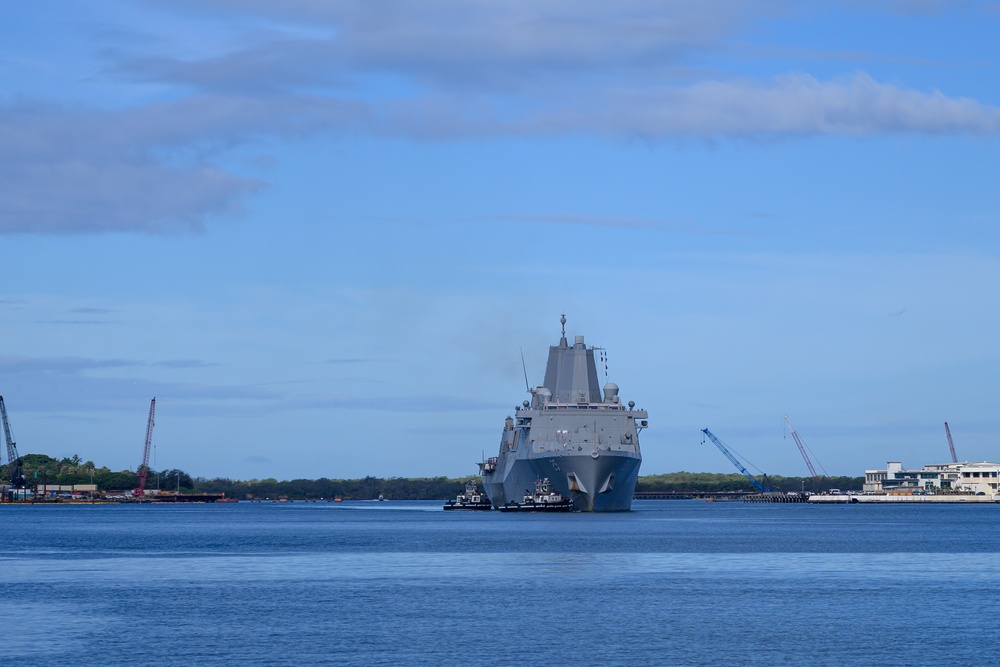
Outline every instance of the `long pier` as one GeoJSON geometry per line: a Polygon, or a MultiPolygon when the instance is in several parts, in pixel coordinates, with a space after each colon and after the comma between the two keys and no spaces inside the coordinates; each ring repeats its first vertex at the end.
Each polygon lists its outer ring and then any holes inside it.
{"type": "Polygon", "coordinates": [[[760,493],[756,492],[736,491],[738,492],[638,492],[633,495],[635,500],[675,500],[702,499],[708,501],[737,501],[757,503],[802,503],[807,502],[807,495],[796,492],[791,493],[775,492],[760,493]]]}
{"type": "Polygon", "coordinates": [[[723,501],[737,501],[742,499],[746,496],[753,495],[749,492],[742,491],[730,492],[704,492],[635,492],[633,498],[636,500],[680,500],[697,499],[723,501]]]}

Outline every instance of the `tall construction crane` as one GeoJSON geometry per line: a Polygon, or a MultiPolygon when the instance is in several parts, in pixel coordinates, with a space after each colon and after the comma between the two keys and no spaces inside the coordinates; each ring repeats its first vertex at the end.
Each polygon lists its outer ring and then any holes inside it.
{"type": "Polygon", "coordinates": [[[951,458],[953,463],[957,463],[958,461],[949,426],[947,422],[944,422],[944,425],[950,451],[951,458]]]}
{"type": "Polygon", "coordinates": [[[725,445],[713,434],[706,428],[701,430],[717,447],[740,471],[761,493],[765,493],[770,490],[766,488],[739,462],[739,461],[725,445]]]}
{"type": "Polygon", "coordinates": [[[8,456],[8,480],[11,488],[25,488],[26,482],[23,472],[23,463],[20,458],[17,451],[15,442],[12,435],[5,405],[2,396],[0,396],[0,417],[2,421],[6,443],[6,447],[8,456]]]}
{"type": "Polygon", "coordinates": [[[150,406],[142,461],[139,467],[138,474],[139,483],[133,494],[138,498],[143,497],[147,479],[149,459],[151,447],[152,432],[154,427],[155,397],[151,401],[150,406]]]}
{"type": "Polygon", "coordinates": [[[784,418],[790,430],[791,435],[797,446],[814,480],[818,480],[820,477],[817,473],[807,453],[805,446],[794,427],[786,414],[784,418]]]}

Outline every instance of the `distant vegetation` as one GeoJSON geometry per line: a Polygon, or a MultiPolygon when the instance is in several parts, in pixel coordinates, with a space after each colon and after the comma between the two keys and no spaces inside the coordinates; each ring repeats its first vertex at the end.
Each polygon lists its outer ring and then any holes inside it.
{"type": "MultiPolygon", "coordinates": [[[[455,497],[471,477],[455,478],[386,478],[368,477],[352,480],[322,478],[313,480],[301,479],[282,481],[271,479],[241,481],[224,478],[209,479],[191,476],[177,469],[156,471],[151,469],[147,478],[147,488],[186,493],[224,493],[228,497],[240,499],[261,499],[285,496],[291,499],[373,499],[381,495],[388,499],[402,500],[421,499],[443,500],[455,497]]],[[[92,461],[82,461],[79,456],[56,459],[45,455],[27,454],[22,457],[26,477],[32,482],[52,485],[95,484],[101,492],[136,489],[138,482],[137,473],[128,470],[115,472],[106,467],[97,468],[92,461]]],[[[754,486],[741,474],[728,474],[679,472],[639,477],[636,492],[679,492],[754,491],[754,486]]],[[[765,486],[778,491],[824,491],[834,487],[843,490],[862,490],[863,477],[826,477],[819,480],[799,477],[758,477],[765,486]]],[[[0,466],[0,479],[6,479],[6,466],[0,466]]]]}
{"type": "MultiPolygon", "coordinates": [[[[91,461],[84,461],[77,455],[61,459],[39,454],[26,454],[21,456],[25,476],[31,484],[65,485],[94,484],[102,491],[135,489],[138,484],[138,476],[134,471],[113,471],[106,467],[98,467],[91,461]]],[[[185,472],[173,469],[160,471],[150,470],[147,479],[147,488],[156,488],[158,474],[162,489],[176,490],[179,482],[182,491],[193,491],[196,487],[196,482],[185,472]]],[[[0,480],[8,480],[7,465],[0,466],[0,480]]]]}
{"type": "MultiPolygon", "coordinates": [[[[727,474],[677,472],[659,475],[640,476],[636,488],[637,492],[682,492],[758,491],[744,475],[736,473],[727,474]]],[[[864,477],[823,477],[816,479],[809,477],[761,476],[756,477],[766,488],[784,492],[803,491],[816,493],[834,488],[842,490],[862,490],[864,477]]]]}

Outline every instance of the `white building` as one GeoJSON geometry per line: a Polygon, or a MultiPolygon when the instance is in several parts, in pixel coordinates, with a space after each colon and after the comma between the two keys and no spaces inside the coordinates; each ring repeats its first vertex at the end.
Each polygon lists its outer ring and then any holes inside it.
{"type": "Polygon", "coordinates": [[[922,469],[905,470],[900,462],[888,462],[885,470],[866,470],[863,490],[867,492],[933,492],[937,489],[945,489],[975,494],[980,493],[991,495],[998,493],[998,483],[1000,483],[1000,463],[983,462],[979,463],[968,462],[925,465],[922,469]]]}
{"type": "Polygon", "coordinates": [[[998,480],[1000,480],[1000,463],[980,462],[982,463],[966,463],[959,469],[960,479],[960,489],[975,493],[994,494],[998,492],[998,480]]]}

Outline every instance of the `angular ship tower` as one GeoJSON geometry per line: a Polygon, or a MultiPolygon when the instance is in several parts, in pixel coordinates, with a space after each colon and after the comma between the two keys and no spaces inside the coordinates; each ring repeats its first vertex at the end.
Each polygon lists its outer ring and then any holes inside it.
{"type": "Polygon", "coordinates": [[[527,491],[534,488],[536,480],[548,478],[553,488],[565,497],[572,498],[575,510],[592,512],[625,511],[630,509],[641,461],[638,433],[648,425],[646,410],[634,409],[635,403],[630,401],[627,408],[621,404],[617,385],[609,383],[604,386],[603,395],[599,386],[593,347],[586,348],[583,336],[577,336],[570,347],[565,334],[566,317],[561,316],[562,336],[558,346],[550,346],[544,386],[529,391],[532,397],[516,409],[515,416],[506,418],[498,456],[479,464],[485,491],[495,508],[510,502],[520,502],[527,491]]]}

